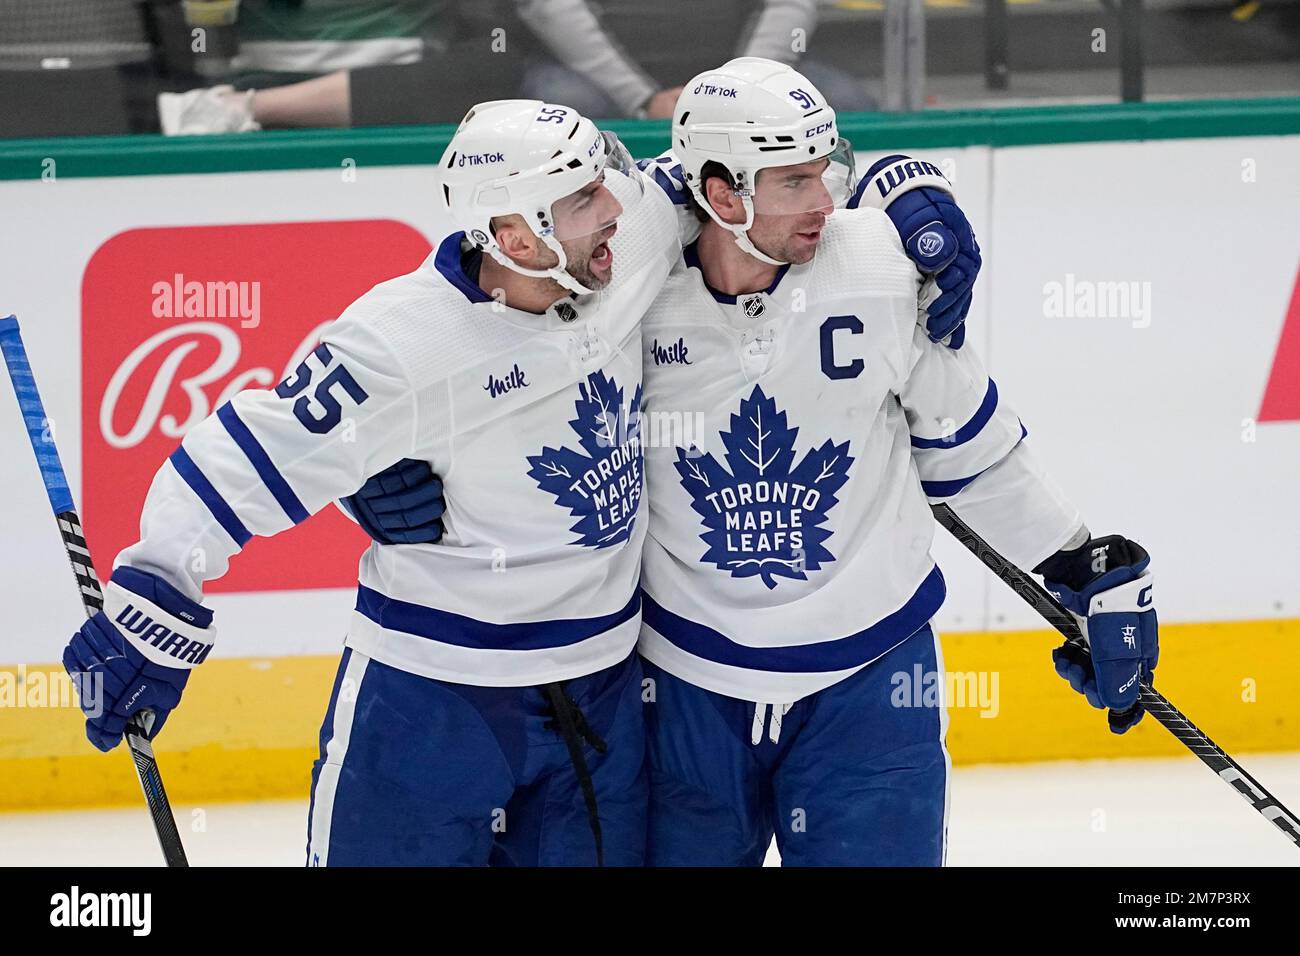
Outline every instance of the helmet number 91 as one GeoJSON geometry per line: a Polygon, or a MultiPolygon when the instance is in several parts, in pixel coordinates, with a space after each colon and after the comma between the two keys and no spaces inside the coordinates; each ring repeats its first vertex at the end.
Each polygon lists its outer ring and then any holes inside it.
{"type": "Polygon", "coordinates": [[[789,90],[789,95],[804,109],[810,109],[815,105],[815,101],[811,95],[802,89],[789,90]]]}

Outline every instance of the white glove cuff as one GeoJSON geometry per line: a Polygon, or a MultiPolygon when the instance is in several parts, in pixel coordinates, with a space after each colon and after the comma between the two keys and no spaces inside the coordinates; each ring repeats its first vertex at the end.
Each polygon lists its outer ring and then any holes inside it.
{"type": "Polygon", "coordinates": [[[111,580],[104,589],[104,611],[112,624],[146,659],[163,666],[181,669],[191,669],[205,660],[212,648],[216,634],[215,626],[202,628],[176,617],[139,595],[111,580]]]}
{"type": "Polygon", "coordinates": [[[950,195],[955,195],[952,185],[935,164],[909,157],[900,159],[881,169],[870,179],[861,192],[859,205],[886,210],[897,197],[910,190],[927,186],[940,189],[950,195]]]}

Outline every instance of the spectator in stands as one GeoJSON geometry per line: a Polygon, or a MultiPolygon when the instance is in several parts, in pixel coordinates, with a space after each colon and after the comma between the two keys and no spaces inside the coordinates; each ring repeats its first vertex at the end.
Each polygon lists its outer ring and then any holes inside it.
{"type": "Polygon", "coordinates": [[[594,118],[626,117],[669,118],[682,82],[701,71],[740,55],[762,56],[796,66],[840,112],[875,110],[876,105],[860,78],[803,53],[817,26],[818,0],[711,0],[707,4],[686,0],[604,0],[600,18],[589,0],[515,0],[518,14],[551,54],[532,58],[525,69],[522,92],[525,97],[564,103],[594,118]]]}
{"type": "Polygon", "coordinates": [[[237,24],[239,46],[228,83],[158,96],[161,129],[168,134],[235,132],[278,127],[336,127],[438,122],[458,119],[469,102],[514,94],[520,73],[508,51],[491,52],[487,30],[466,28],[466,5],[447,0],[241,0],[237,24]]]}

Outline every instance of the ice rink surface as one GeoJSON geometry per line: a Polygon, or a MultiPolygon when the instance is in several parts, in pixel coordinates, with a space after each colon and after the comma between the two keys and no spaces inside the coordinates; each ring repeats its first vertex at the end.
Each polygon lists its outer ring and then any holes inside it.
{"type": "MultiPolygon", "coordinates": [[[[949,865],[1052,865],[1117,866],[1149,865],[1300,866],[1300,851],[1194,758],[969,766],[954,771],[949,830],[949,865]]],[[[161,859],[144,806],[126,809],[0,814],[0,865],[160,865],[161,859]]],[[[304,859],[306,801],[278,801],[175,808],[192,866],[298,866],[304,859]]],[[[1291,810],[1300,809],[1300,753],[1272,755],[1246,754],[1238,761],[1291,810]]],[[[774,848],[767,863],[778,862],[774,848]]]]}

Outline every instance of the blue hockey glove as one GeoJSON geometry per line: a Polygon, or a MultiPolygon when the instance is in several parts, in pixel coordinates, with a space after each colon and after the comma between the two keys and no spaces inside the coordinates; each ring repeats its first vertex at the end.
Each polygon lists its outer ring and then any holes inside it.
{"type": "Polygon", "coordinates": [[[442,483],[426,461],[405,459],[371,477],[356,493],[342,500],[343,504],[371,538],[382,544],[436,543],[443,532],[441,518],[445,509],[442,483]]]}
{"type": "Polygon", "coordinates": [[[93,616],[73,635],[63,654],[63,663],[78,690],[79,703],[87,718],[85,731],[90,742],[103,752],[120,744],[127,722],[137,711],[152,711],[152,721],[147,723],[149,739],[155,738],[180,699],[192,668],[207,658],[215,636],[211,611],[191,601],[160,577],[131,567],[117,568],[105,589],[104,609],[93,616]]]}
{"type": "Polygon", "coordinates": [[[952,349],[960,348],[965,336],[964,323],[972,301],[973,289],[982,261],[972,227],[954,199],[951,184],[935,165],[901,155],[891,155],[875,162],[859,184],[849,207],[868,205],[883,209],[894,223],[906,252],[921,273],[930,277],[921,290],[927,336],[937,343],[945,340],[952,349]]]}
{"type": "Polygon", "coordinates": [[[652,159],[637,160],[637,167],[655,180],[675,205],[688,205],[690,193],[686,186],[681,164],[671,151],[652,159]]]}
{"type": "Polygon", "coordinates": [[[1151,678],[1159,656],[1157,617],[1153,601],[1149,554],[1138,544],[1119,535],[1092,539],[1080,548],[1056,553],[1033,570],[1043,575],[1047,587],[1067,609],[1080,618],[1088,648],[1068,642],[1052,651],[1057,672],[1094,707],[1109,709],[1108,726],[1119,735],[1138,723],[1144,711],[1138,700],[1140,678],[1151,678]]]}

